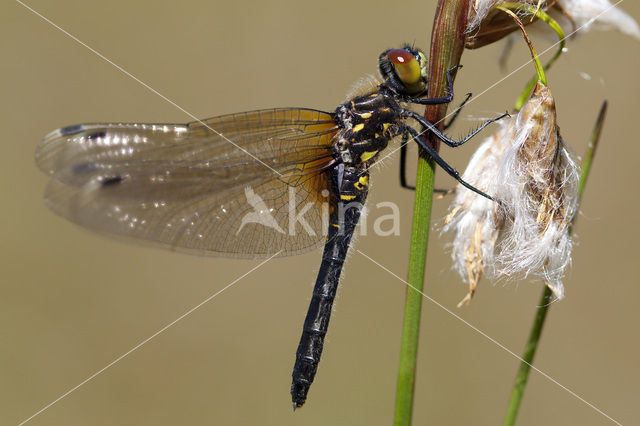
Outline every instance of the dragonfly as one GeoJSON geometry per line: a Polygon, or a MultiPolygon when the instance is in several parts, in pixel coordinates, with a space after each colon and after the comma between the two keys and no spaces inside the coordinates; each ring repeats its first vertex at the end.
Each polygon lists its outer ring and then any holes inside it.
{"type": "MultiPolygon", "coordinates": [[[[406,143],[412,139],[450,175],[466,188],[491,199],[489,195],[467,183],[420,135],[428,130],[448,146],[455,147],[466,142],[486,126],[506,115],[488,120],[462,140],[453,140],[412,109],[412,105],[448,104],[453,100],[452,74],[457,67],[447,71],[448,95],[440,97],[427,98],[427,58],[421,50],[406,46],[383,51],[377,60],[381,78],[329,112],[305,108],[277,108],[230,114],[184,124],[102,123],[67,126],[49,133],[38,145],[35,156],[38,167],[51,178],[45,192],[46,205],[55,213],[85,228],[180,251],[228,257],[255,258],[295,255],[324,246],[321,262],[297,351],[292,377],[291,395],[294,409],[303,405],[317,371],[344,262],[369,189],[369,170],[392,140],[402,138],[402,161],[406,160],[406,143]]],[[[401,183],[407,187],[402,166],[401,183]]]]}

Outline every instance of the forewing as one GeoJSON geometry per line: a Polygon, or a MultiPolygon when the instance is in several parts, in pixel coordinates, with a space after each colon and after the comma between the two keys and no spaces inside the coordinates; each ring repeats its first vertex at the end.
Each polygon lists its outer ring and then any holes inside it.
{"type": "Polygon", "coordinates": [[[173,248],[232,257],[265,257],[278,252],[282,255],[297,254],[318,246],[324,241],[323,207],[329,201],[326,170],[332,163],[331,143],[337,129],[331,114],[315,110],[289,108],[264,110],[223,116],[186,124],[87,124],[63,128],[50,133],[37,147],[36,160],[39,167],[52,178],[45,195],[47,203],[52,210],[78,224],[98,231],[144,240],[173,248]]]}

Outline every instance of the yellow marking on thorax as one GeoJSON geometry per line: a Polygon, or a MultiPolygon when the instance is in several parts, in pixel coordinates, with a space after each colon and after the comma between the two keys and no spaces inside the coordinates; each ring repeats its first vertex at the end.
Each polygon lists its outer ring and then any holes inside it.
{"type": "Polygon", "coordinates": [[[372,113],[370,112],[367,112],[359,114],[360,117],[364,119],[369,119],[372,115],[372,113]]]}
{"type": "Polygon", "coordinates": [[[386,131],[391,125],[391,123],[383,123],[383,131],[386,131]]]}
{"type": "Polygon", "coordinates": [[[356,196],[354,195],[350,195],[342,194],[341,197],[342,200],[349,201],[355,199],[356,196]]]}
{"type": "Polygon", "coordinates": [[[361,154],[360,160],[363,162],[365,162],[372,158],[374,156],[380,151],[377,150],[375,151],[367,151],[361,154]]]}
{"type": "Polygon", "coordinates": [[[368,181],[368,176],[361,176],[358,182],[354,184],[354,187],[359,190],[362,191],[366,185],[367,186],[368,186],[369,180],[368,181]]]}
{"type": "Polygon", "coordinates": [[[355,133],[363,129],[365,125],[363,124],[365,123],[361,123],[356,125],[352,128],[352,132],[355,133]]]}

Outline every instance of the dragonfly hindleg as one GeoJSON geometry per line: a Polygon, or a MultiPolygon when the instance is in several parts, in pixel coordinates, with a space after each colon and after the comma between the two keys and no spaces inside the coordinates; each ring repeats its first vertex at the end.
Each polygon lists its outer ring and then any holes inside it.
{"type": "Polygon", "coordinates": [[[462,185],[467,188],[490,200],[494,200],[492,197],[462,179],[458,171],[448,164],[437,152],[434,148],[423,139],[421,137],[415,129],[405,125],[403,130],[411,135],[414,141],[429,154],[440,167],[462,185]]]}

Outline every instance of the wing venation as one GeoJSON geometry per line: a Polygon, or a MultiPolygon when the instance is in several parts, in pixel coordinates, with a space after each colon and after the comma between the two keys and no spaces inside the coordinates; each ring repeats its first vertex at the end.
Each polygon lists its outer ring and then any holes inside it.
{"type": "Polygon", "coordinates": [[[310,109],[285,108],[264,110],[222,116],[185,124],[81,124],[58,129],[45,137],[36,150],[36,161],[41,170],[52,177],[45,196],[48,206],[63,217],[93,230],[141,240],[181,250],[234,257],[265,257],[281,251],[281,255],[298,254],[321,245],[325,234],[323,214],[328,186],[326,171],[333,161],[332,142],[338,130],[332,114],[310,109]],[[306,213],[294,223],[289,223],[303,208],[306,213]]]}

